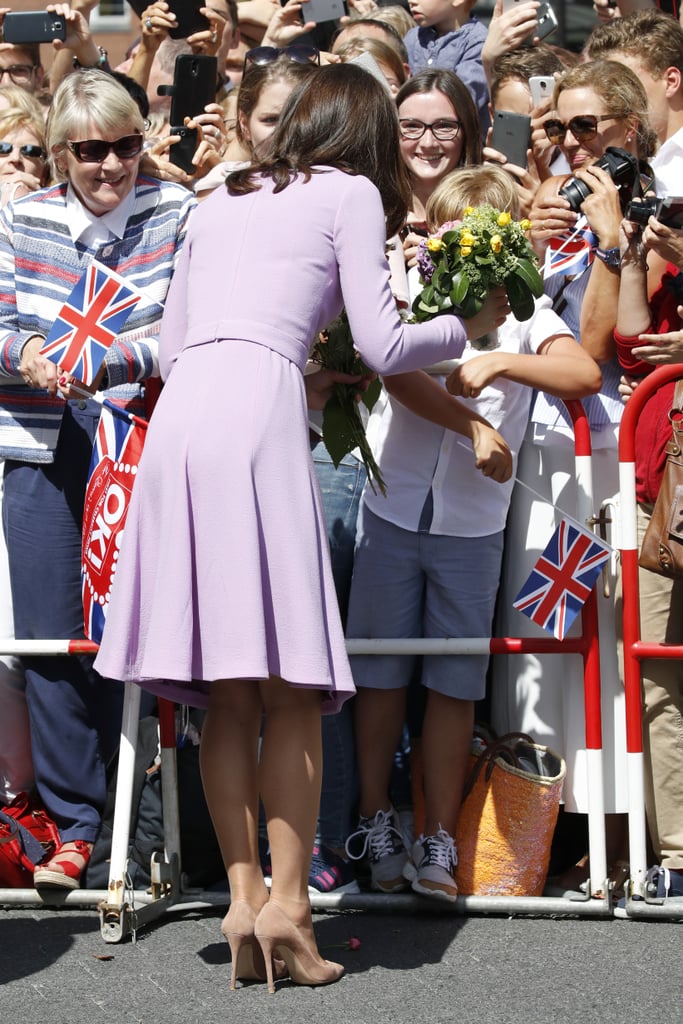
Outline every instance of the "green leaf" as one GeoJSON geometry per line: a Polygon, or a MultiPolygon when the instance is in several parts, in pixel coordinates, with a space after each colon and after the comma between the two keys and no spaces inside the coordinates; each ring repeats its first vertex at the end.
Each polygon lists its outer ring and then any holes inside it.
{"type": "Polygon", "coordinates": [[[338,396],[334,395],[329,399],[324,408],[322,425],[323,433],[323,440],[336,469],[345,456],[350,453],[357,444],[357,439],[350,422],[347,413],[338,396]]]}
{"type": "Polygon", "coordinates": [[[508,298],[513,314],[518,321],[526,321],[532,317],[535,309],[534,298],[532,293],[525,279],[516,274],[512,274],[507,278],[506,287],[508,298]]]}
{"type": "Polygon", "coordinates": [[[458,306],[462,305],[467,295],[469,288],[469,279],[463,271],[459,271],[453,276],[452,285],[449,295],[453,305],[458,306]]]}
{"type": "Polygon", "coordinates": [[[382,385],[379,378],[375,378],[368,386],[368,388],[362,394],[362,401],[369,411],[373,411],[372,410],[381,393],[382,385]]]}
{"type": "Polygon", "coordinates": [[[514,273],[524,281],[535,298],[541,297],[544,292],[543,282],[538,270],[530,260],[523,258],[518,261],[518,263],[514,273]]]}

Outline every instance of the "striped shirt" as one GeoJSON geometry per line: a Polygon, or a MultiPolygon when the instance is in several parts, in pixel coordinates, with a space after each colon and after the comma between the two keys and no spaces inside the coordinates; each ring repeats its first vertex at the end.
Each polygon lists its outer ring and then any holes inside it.
{"type": "Polygon", "coordinates": [[[197,202],[191,193],[182,186],[139,175],[135,185],[135,201],[123,235],[90,248],[72,237],[67,212],[67,185],[63,182],[17,200],[0,211],[0,457],[43,463],[53,462],[65,403],[63,399],[26,387],[19,372],[22,348],[33,335],[47,336],[62,306],[93,258],[127,279],[143,296],[126,322],[125,329],[110,348],[105,359],[111,398],[136,412],[145,378],[158,375],[157,335],[168,288],[184,238],[189,215],[197,202]]]}

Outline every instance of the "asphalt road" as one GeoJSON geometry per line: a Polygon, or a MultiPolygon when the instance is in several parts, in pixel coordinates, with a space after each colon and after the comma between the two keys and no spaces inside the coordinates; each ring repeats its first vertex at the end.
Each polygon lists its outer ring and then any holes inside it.
{"type": "Polygon", "coordinates": [[[624,1024],[681,1024],[683,1017],[683,933],[677,923],[627,920],[382,913],[350,911],[316,915],[316,933],[326,956],[344,963],[347,973],[337,985],[313,989],[282,982],[272,997],[263,984],[251,983],[229,992],[229,951],[219,932],[220,914],[217,910],[172,911],[139,933],[136,943],[104,944],[96,911],[72,908],[60,910],[0,909],[0,1020],[5,1024],[88,1024],[104,1021],[122,1024],[209,1024],[312,1021],[316,1024],[442,1024],[494,1022],[501,1024],[624,1024]],[[341,948],[352,936],[361,940],[358,951],[341,948]]]}

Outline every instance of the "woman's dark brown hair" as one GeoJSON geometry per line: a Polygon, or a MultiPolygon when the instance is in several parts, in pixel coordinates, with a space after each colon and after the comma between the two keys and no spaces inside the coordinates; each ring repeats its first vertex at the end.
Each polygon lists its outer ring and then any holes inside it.
{"type": "Polygon", "coordinates": [[[477,109],[468,89],[455,73],[446,69],[435,68],[421,71],[410,78],[401,88],[394,99],[399,112],[403,102],[411,96],[420,93],[440,92],[448,99],[461,125],[461,135],[463,146],[459,167],[482,163],[482,150],[481,127],[477,109]]]}
{"type": "Polygon", "coordinates": [[[373,182],[380,192],[387,221],[387,236],[394,234],[405,220],[410,200],[410,187],[399,149],[398,121],[395,106],[386,88],[366,71],[351,64],[334,64],[323,67],[289,97],[273,136],[269,155],[265,160],[229,176],[226,183],[230,195],[241,195],[258,189],[261,175],[273,178],[276,193],[287,187],[298,172],[308,181],[316,166],[334,167],[347,173],[363,175],[373,182]]]}

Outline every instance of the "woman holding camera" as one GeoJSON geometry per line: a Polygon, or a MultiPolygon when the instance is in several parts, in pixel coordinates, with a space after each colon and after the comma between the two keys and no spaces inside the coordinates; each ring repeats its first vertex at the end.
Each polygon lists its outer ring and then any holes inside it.
{"type": "MultiPolygon", "coordinates": [[[[144,415],[144,381],[158,374],[157,335],[166,295],[195,200],[186,189],[138,174],[144,136],[143,115],[129,94],[107,73],[89,68],[68,76],[56,91],[47,124],[47,148],[58,183],[9,203],[0,213],[0,384],[0,436],[0,455],[5,456],[3,523],[7,543],[16,636],[22,639],[83,638],[83,611],[81,595],[81,529],[85,487],[101,403],[74,389],[59,368],[40,353],[47,335],[73,288],[95,259],[123,277],[143,295],[126,322],[125,331],[112,344],[93,387],[129,411],[144,415]]],[[[106,794],[105,767],[119,740],[122,687],[94,673],[91,657],[54,657],[25,658],[26,686],[36,784],[43,804],[60,829],[62,847],[34,875],[36,887],[77,888],[99,830],[106,794]]]]}
{"type": "MultiPolygon", "coordinates": [[[[653,155],[655,138],[647,119],[647,97],[637,76],[622,64],[602,60],[574,67],[559,80],[554,94],[554,110],[544,123],[545,132],[566,156],[573,174],[549,178],[540,185],[530,216],[534,246],[545,265],[545,289],[554,299],[554,308],[601,367],[604,382],[600,393],[583,400],[591,431],[594,492],[593,507],[596,512],[619,493],[617,439],[622,410],[619,392],[619,371],[613,338],[619,289],[619,228],[622,216],[621,203],[627,203],[638,175],[638,162],[653,155]]],[[[575,517],[577,508],[572,425],[563,404],[539,392],[534,403],[519,462],[518,478],[546,498],[545,504],[537,500],[526,487],[516,487],[509,515],[497,635],[545,635],[529,619],[511,610],[516,595],[564,512],[575,517]]],[[[558,750],[566,759],[565,810],[586,813],[588,792],[582,667],[579,657],[564,659],[560,673],[556,656],[513,655],[494,658],[493,687],[493,724],[500,731],[521,729],[558,750]]],[[[623,698],[615,638],[618,632],[614,608],[615,578],[612,574],[607,591],[600,587],[598,601],[606,813],[627,811],[623,698]]],[[[608,830],[607,860],[618,870],[622,843],[621,822],[613,819],[608,830]]],[[[585,862],[571,880],[575,889],[586,869],[585,862]]]]}

